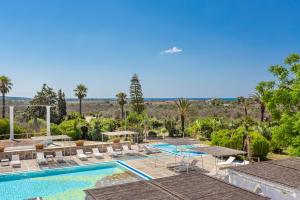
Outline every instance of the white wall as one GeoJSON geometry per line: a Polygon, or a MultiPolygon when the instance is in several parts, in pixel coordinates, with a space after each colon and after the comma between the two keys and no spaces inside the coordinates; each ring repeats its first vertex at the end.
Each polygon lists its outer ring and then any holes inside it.
{"type": "Polygon", "coordinates": [[[261,194],[268,197],[272,198],[272,200],[299,200],[300,198],[300,191],[296,189],[288,187],[272,182],[261,179],[257,177],[249,175],[229,169],[227,171],[229,177],[228,178],[229,183],[230,183],[239,187],[249,190],[253,192],[259,191],[263,192],[261,194]]]}

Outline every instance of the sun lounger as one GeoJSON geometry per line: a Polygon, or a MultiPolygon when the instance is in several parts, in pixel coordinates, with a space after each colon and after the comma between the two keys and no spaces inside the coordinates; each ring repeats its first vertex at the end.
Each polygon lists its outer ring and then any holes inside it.
{"type": "Polygon", "coordinates": [[[145,153],[148,154],[152,154],[158,153],[162,152],[158,149],[148,146],[145,145],[144,148],[145,153]]]}
{"type": "Polygon", "coordinates": [[[110,146],[107,147],[107,152],[109,155],[109,156],[113,157],[117,157],[122,155],[122,152],[120,151],[114,151],[112,147],[110,146]]]}
{"type": "Polygon", "coordinates": [[[232,164],[235,159],[236,158],[231,156],[224,162],[217,163],[217,166],[229,165],[232,164]]]}
{"type": "Polygon", "coordinates": [[[103,154],[99,152],[99,149],[98,148],[94,148],[92,149],[94,157],[97,158],[103,158],[103,154]]]}
{"type": "Polygon", "coordinates": [[[55,154],[57,155],[55,157],[57,162],[62,163],[60,162],[65,162],[64,157],[62,153],[62,151],[57,151],[55,154]]]}
{"type": "Polygon", "coordinates": [[[143,152],[144,150],[144,145],[137,144],[139,145],[137,145],[138,149],[138,152],[143,152]]]}
{"type": "Polygon", "coordinates": [[[123,145],[122,148],[123,146],[123,150],[125,154],[137,154],[137,151],[135,150],[129,149],[127,145],[123,145]]]}
{"type": "Polygon", "coordinates": [[[244,160],[243,162],[238,163],[238,162],[234,164],[239,165],[246,165],[250,164],[250,161],[244,160]]]}
{"type": "Polygon", "coordinates": [[[88,158],[84,153],[82,149],[78,149],[76,150],[78,159],[83,160],[81,161],[88,160],[88,158]]]}
{"type": "Polygon", "coordinates": [[[195,159],[190,163],[183,163],[183,164],[179,166],[174,168],[175,172],[182,172],[194,170],[196,169],[196,165],[198,162],[199,161],[195,159]]]}
{"type": "Polygon", "coordinates": [[[20,160],[19,155],[12,155],[12,158],[10,164],[12,167],[21,167],[21,163],[20,160]]]}
{"type": "Polygon", "coordinates": [[[44,154],[43,152],[37,152],[36,155],[38,157],[36,157],[38,164],[47,164],[47,160],[45,159],[44,154]]]}

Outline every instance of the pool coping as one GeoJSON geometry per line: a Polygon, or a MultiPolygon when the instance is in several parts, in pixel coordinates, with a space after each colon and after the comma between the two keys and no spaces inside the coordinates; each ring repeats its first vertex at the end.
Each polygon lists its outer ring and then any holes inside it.
{"type": "Polygon", "coordinates": [[[147,174],[146,173],[139,170],[126,163],[123,161],[117,160],[119,161],[115,161],[124,168],[141,177],[146,180],[150,180],[154,178],[153,177],[147,174]]]}

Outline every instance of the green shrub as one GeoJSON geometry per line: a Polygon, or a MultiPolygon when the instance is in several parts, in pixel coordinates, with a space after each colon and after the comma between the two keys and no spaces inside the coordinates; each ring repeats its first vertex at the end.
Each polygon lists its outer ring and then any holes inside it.
{"type": "Polygon", "coordinates": [[[298,137],[295,137],[290,146],[288,149],[289,154],[293,156],[298,156],[299,158],[300,154],[300,135],[296,136],[298,137]]]}
{"type": "Polygon", "coordinates": [[[250,135],[251,139],[250,146],[251,152],[253,157],[258,157],[262,159],[265,159],[269,151],[270,145],[269,141],[259,133],[257,132],[251,132],[250,135]]]}
{"type": "Polygon", "coordinates": [[[170,137],[174,137],[178,135],[179,135],[179,131],[176,127],[176,120],[172,118],[166,118],[164,121],[164,126],[165,128],[168,132],[170,137]]]}
{"type": "Polygon", "coordinates": [[[1,135],[8,134],[9,134],[10,124],[9,126],[9,121],[6,119],[0,119],[0,133],[1,135]]]}
{"type": "Polygon", "coordinates": [[[222,146],[234,149],[243,149],[243,141],[244,135],[245,133],[243,128],[239,128],[236,130],[232,130],[226,129],[217,131],[212,134],[212,140],[211,140],[213,145],[222,146]]]}
{"type": "MultiPolygon", "coordinates": [[[[10,125],[9,120],[5,119],[0,119],[0,135],[2,135],[2,137],[0,139],[7,139],[9,138],[10,130],[10,125]]],[[[17,134],[25,133],[26,131],[27,130],[20,125],[16,123],[14,123],[14,130],[15,138],[21,138],[23,137],[17,134]]]]}
{"type": "Polygon", "coordinates": [[[79,119],[84,119],[83,115],[79,115],[81,114],[77,112],[72,112],[68,113],[68,115],[66,116],[66,120],[79,119]]]}
{"type": "Polygon", "coordinates": [[[277,153],[282,153],[283,149],[284,149],[282,145],[278,143],[274,140],[271,140],[270,143],[270,147],[272,152],[277,153]]]}
{"type": "Polygon", "coordinates": [[[81,139],[81,135],[82,135],[80,128],[82,126],[87,125],[87,124],[84,120],[80,119],[71,119],[73,120],[68,120],[64,121],[59,125],[59,129],[60,129],[62,134],[65,134],[69,136],[74,140],[76,140],[81,139]]]}
{"type": "Polygon", "coordinates": [[[213,133],[211,137],[211,143],[214,145],[228,147],[230,143],[231,130],[225,129],[224,130],[220,130],[213,133]]]}
{"type": "Polygon", "coordinates": [[[51,130],[51,134],[54,135],[61,135],[62,133],[62,132],[59,125],[52,123],[51,124],[50,128],[51,130]]]}
{"type": "Polygon", "coordinates": [[[148,137],[157,137],[158,133],[154,130],[150,130],[148,133],[148,137]]]}
{"type": "Polygon", "coordinates": [[[153,129],[157,129],[163,126],[163,122],[160,122],[162,121],[155,119],[157,118],[151,118],[150,121],[150,125],[153,129]]]}

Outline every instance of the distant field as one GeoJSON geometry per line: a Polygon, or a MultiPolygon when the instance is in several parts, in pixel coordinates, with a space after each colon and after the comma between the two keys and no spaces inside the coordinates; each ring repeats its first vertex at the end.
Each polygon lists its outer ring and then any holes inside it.
{"type": "MultiPolygon", "coordinates": [[[[204,117],[213,116],[234,119],[241,117],[243,114],[243,110],[241,106],[236,103],[233,98],[228,99],[230,100],[223,101],[223,104],[218,106],[211,105],[208,101],[195,99],[191,100],[192,104],[188,117],[189,121],[200,117],[204,117]]],[[[118,105],[115,100],[111,99],[89,99],[83,101],[83,113],[87,115],[90,114],[99,114],[104,117],[112,117],[117,118],[120,114],[120,110],[118,105]]],[[[146,107],[146,111],[149,116],[158,118],[159,119],[170,116],[174,117],[178,116],[176,107],[173,99],[168,98],[168,100],[160,99],[149,99],[145,103],[146,107]]],[[[9,100],[7,105],[17,105],[16,110],[19,114],[25,109],[28,104],[29,100],[23,100],[9,100]]],[[[258,105],[253,104],[249,106],[249,115],[254,118],[259,119],[259,109],[258,105]]],[[[69,112],[78,111],[78,101],[75,100],[67,101],[67,111],[69,112]]],[[[126,104],[125,110],[130,110],[130,105],[126,104]]]]}

